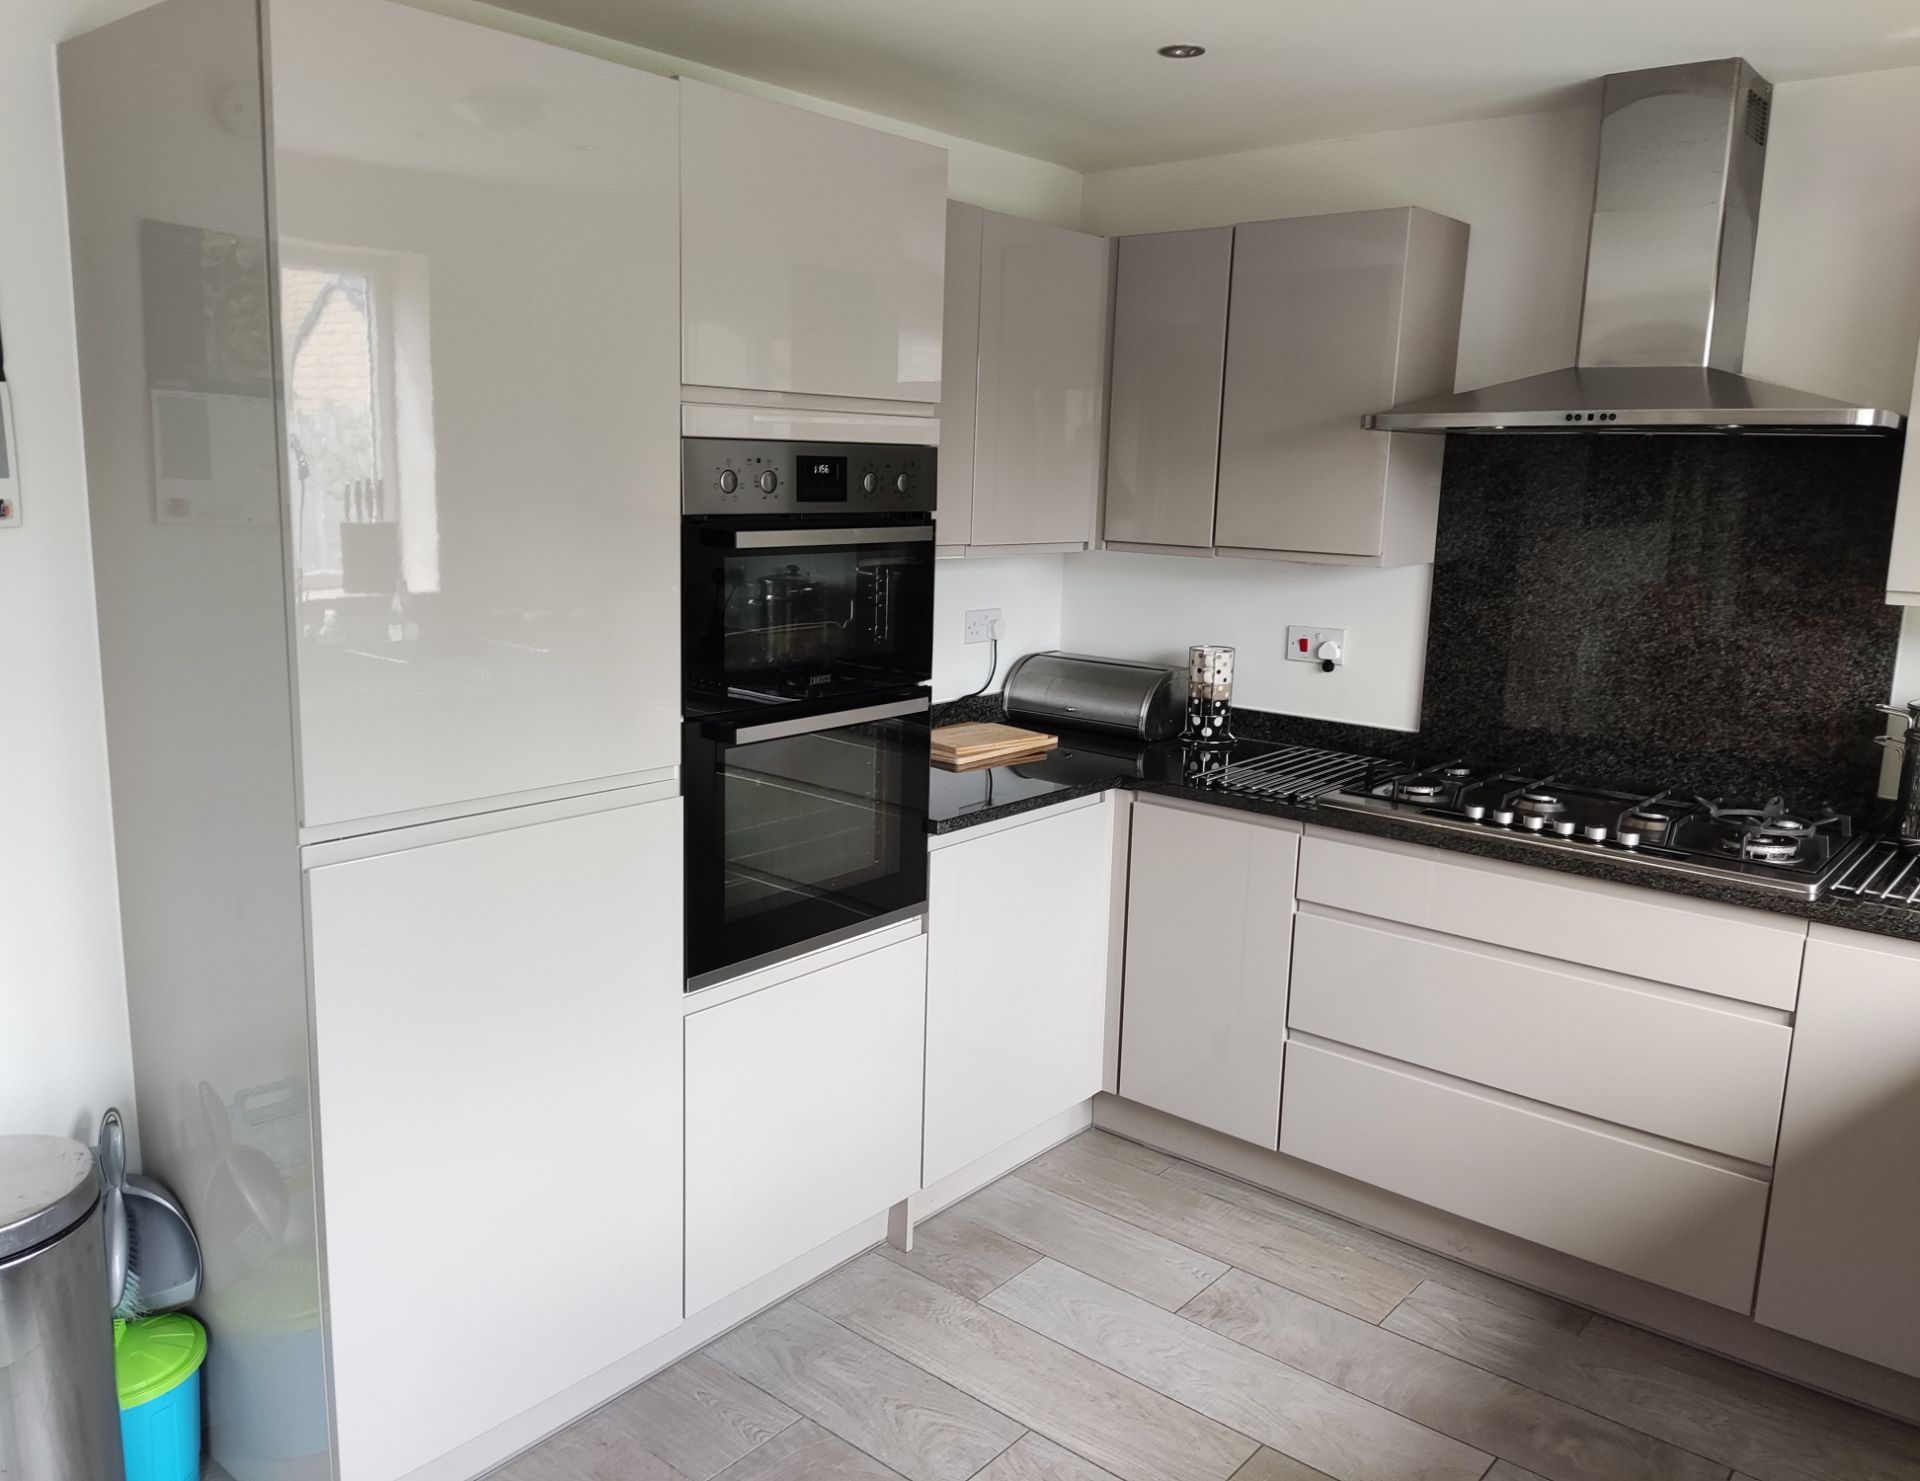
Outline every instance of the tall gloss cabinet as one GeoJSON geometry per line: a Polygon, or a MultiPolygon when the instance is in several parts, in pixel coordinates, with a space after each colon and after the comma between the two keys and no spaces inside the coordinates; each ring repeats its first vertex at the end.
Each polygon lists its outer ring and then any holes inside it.
{"type": "Polygon", "coordinates": [[[60,63],[88,474],[143,1163],[183,1195],[206,1247],[209,1446],[234,1481],[433,1481],[479,1474],[515,1447],[493,1427],[554,1401],[678,1322],[682,1293],[677,581],[678,110],[672,81],[381,0],[169,0],[62,46],[60,63]]]}

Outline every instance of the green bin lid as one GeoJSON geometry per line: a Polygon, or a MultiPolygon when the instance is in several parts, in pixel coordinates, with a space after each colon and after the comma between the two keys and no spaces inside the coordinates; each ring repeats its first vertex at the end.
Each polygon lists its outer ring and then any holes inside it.
{"type": "Polygon", "coordinates": [[[206,1332],[196,1320],[183,1314],[167,1314],[125,1324],[123,1332],[116,1323],[115,1367],[121,1410],[132,1409],[168,1393],[191,1376],[200,1366],[207,1352],[206,1332]]]}

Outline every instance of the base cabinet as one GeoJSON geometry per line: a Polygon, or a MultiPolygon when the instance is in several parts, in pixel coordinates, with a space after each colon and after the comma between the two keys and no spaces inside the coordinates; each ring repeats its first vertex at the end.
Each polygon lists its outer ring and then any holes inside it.
{"type": "Polygon", "coordinates": [[[1100,1089],[1105,1032],[1115,803],[1108,800],[937,849],[930,860],[924,1184],[929,1185],[1090,1097],[1100,1089]]]}
{"type": "Polygon", "coordinates": [[[1296,868],[1301,840],[1298,825],[1142,801],[1136,808],[1132,829],[1119,1084],[1120,1096],[1270,1149],[1278,1144],[1296,868]]]}
{"type": "Polygon", "coordinates": [[[679,1052],[681,803],[675,797],[318,867],[307,874],[318,1097],[324,1109],[323,1192],[333,1396],[341,1481],[393,1481],[587,1377],[673,1327],[680,1317],[681,1069],[679,1052]]]}
{"type": "Polygon", "coordinates": [[[1815,925],[1808,943],[1755,1317],[1759,1322],[1905,1373],[1920,1375],[1920,947],[1815,925]]]}
{"type": "Polygon", "coordinates": [[[687,1015],[685,1023],[686,1089],[686,1314],[693,1314],[913,1193],[919,1186],[927,941],[917,936],[687,1015]]]}

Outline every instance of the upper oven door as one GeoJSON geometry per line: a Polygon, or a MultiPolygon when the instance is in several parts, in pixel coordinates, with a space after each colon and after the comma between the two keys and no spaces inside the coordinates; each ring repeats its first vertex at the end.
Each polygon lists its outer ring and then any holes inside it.
{"type": "Polygon", "coordinates": [[[920,695],[795,717],[792,706],[685,721],[683,786],[686,798],[686,950],[690,988],[925,906],[930,733],[928,697],[920,695]]]}
{"type": "Polygon", "coordinates": [[[685,681],[691,690],[716,698],[789,699],[841,697],[924,684],[931,679],[934,560],[933,527],[925,516],[874,516],[870,524],[788,515],[686,519],[682,533],[683,651],[685,681]]]}

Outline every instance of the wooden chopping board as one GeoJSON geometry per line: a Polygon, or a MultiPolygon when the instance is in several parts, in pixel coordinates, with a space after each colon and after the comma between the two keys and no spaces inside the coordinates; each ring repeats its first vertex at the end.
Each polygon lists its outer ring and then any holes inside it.
{"type": "Polygon", "coordinates": [[[1058,736],[997,723],[975,722],[938,727],[931,732],[932,762],[950,770],[964,770],[1039,757],[1058,746],[1058,736]]]}

